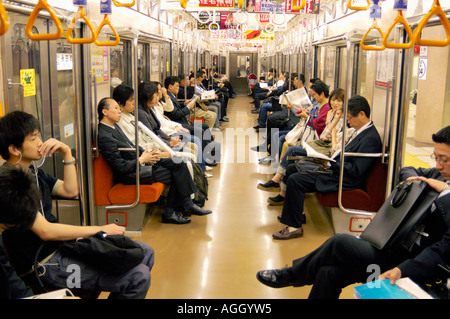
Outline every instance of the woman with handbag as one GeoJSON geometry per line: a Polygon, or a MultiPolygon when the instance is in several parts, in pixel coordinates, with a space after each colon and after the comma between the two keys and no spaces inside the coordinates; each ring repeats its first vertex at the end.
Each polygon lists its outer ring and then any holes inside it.
{"type": "MultiPolygon", "coordinates": [[[[320,153],[330,156],[332,149],[340,149],[342,132],[341,134],[340,131],[344,122],[342,111],[343,103],[345,100],[345,92],[341,87],[332,92],[329,99],[332,109],[328,112],[327,117],[326,126],[322,133],[319,140],[313,140],[307,144],[320,153]]],[[[306,150],[301,146],[291,146],[282,157],[281,161],[276,173],[272,179],[264,184],[260,183],[258,186],[259,189],[272,191],[281,188],[280,194],[274,197],[269,197],[268,202],[272,205],[283,205],[286,186],[281,182],[286,173],[286,168],[289,163],[286,158],[293,156],[307,156],[306,150]]],[[[348,136],[352,135],[350,131],[347,135],[348,136]]]]}

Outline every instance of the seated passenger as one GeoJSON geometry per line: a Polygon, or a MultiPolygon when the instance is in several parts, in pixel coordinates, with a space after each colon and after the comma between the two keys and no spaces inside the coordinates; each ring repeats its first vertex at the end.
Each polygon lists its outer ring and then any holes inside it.
{"type": "Polygon", "coordinates": [[[284,91],[287,89],[287,85],[288,85],[287,81],[290,75],[283,72],[282,72],[275,82],[270,86],[262,88],[260,86],[260,92],[255,94],[255,99],[254,101],[255,109],[251,110],[251,113],[255,114],[260,113],[261,104],[261,100],[262,101],[266,100],[269,96],[273,95],[273,92],[277,92],[281,90],[284,91]]]}
{"type": "Polygon", "coordinates": [[[150,285],[150,273],[154,260],[154,251],[148,244],[137,242],[143,248],[145,256],[141,264],[126,273],[116,276],[102,272],[97,267],[65,255],[58,250],[59,242],[90,236],[102,230],[110,235],[123,235],[126,228],[113,224],[98,226],[76,226],[60,224],[57,219],[52,213],[52,195],[67,198],[73,198],[78,196],[78,181],[75,166],[75,160],[72,156],[71,149],[65,144],[55,139],[51,138],[44,142],[39,138],[40,128],[38,120],[31,115],[24,112],[17,111],[8,114],[0,119],[0,154],[6,161],[5,165],[14,165],[30,171],[33,179],[38,186],[40,193],[40,198],[36,198],[39,212],[36,216],[29,231],[21,232],[13,230],[5,230],[2,235],[3,242],[8,251],[11,264],[19,275],[25,275],[31,273],[35,258],[39,248],[45,242],[38,260],[42,260],[53,254],[44,264],[45,270],[44,274],[40,277],[45,286],[56,288],[67,288],[67,281],[72,272],[66,270],[66,265],[77,264],[83,269],[80,280],[81,289],[92,292],[107,291],[111,292],[108,298],[145,298],[150,285]],[[43,157],[50,156],[57,152],[62,154],[64,166],[64,180],[59,180],[36,167],[35,162],[43,157]]]}
{"type": "MultiPolygon", "coordinates": [[[[162,87],[160,83],[156,82],[151,82],[157,85],[158,90],[158,94],[159,100],[157,104],[153,106],[154,113],[157,117],[161,124],[161,130],[166,134],[172,137],[176,137],[180,138],[183,142],[186,141],[190,143],[194,143],[192,147],[194,150],[194,154],[197,154],[197,162],[203,171],[206,171],[205,161],[203,157],[202,146],[201,140],[196,136],[191,135],[189,130],[185,128],[179,123],[171,120],[166,116],[165,117],[164,112],[170,112],[174,110],[174,106],[171,99],[169,97],[166,88],[162,87]]],[[[212,174],[207,174],[206,173],[207,177],[212,177],[212,174]]]]}
{"type": "MultiPolygon", "coordinates": [[[[250,149],[257,151],[261,151],[265,149],[270,153],[272,148],[271,144],[273,135],[277,128],[279,131],[290,130],[300,121],[300,118],[308,118],[309,114],[310,113],[305,110],[300,113],[290,111],[288,107],[287,107],[268,116],[267,121],[266,141],[262,144],[250,149]]],[[[330,109],[328,104],[329,88],[325,83],[317,79],[311,87],[311,88],[314,99],[319,103],[319,115],[314,119],[310,119],[307,125],[311,126],[317,133],[319,137],[325,127],[325,123],[328,111],[330,109]]]]}
{"type": "MultiPolygon", "coordinates": [[[[258,123],[254,128],[257,132],[261,128],[266,128],[267,113],[273,110],[272,105],[273,101],[278,99],[288,88],[289,83],[287,77],[290,75],[287,73],[285,73],[280,76],[283,82],[283,85],[274,89],[269,90],[266,97],[261,105],[257,122],[258,123]]],[[[294,89],[296,89],[298,85],[298,80],[297,73],[292,73],[291,78],[294,89]]]]}
{"type": "MultiPolygon", "coordinates": [[[[221,116],[220,112],[221,110],[221,106],[220,102],[216,101],[201,101],[200,97],[196,102],[197,107],[195,109],[191,109],[191,117],[203,118],[205,122],[209,128],[218,127],[221,116]]],[[[195,84],[195,93],[199,92],[208,91],[202,82],[205,76],[203,72],[199,71],[196,73],[195,84]]],[[[217,95],[215,95],[215,99],[219,99],[217,95]]]]}
{"type": "MultiPolygon", "coordinates": [[[[26,231],[30,229],[36,219],[39,203],[39,192],[32,178],[32,175],[27,173],[23,170],[12,165],[4,165],[0,167],[0,236],[6,229],[15,229],[19,231],[26,231]]],[[[4,250],[1,238],[0,239],[0,299],[18,299],[32,296],[34,294],[32,290],[27,287],[11,265],[4,250]]]]}
{"type": "Polygon", "coordinates": [[[158,95],[157,88],[153,83],[148,82],[144,82],[139,84],[139,90],[138,88],[139,95],[138,99],[139,104],[138,108],[139,116],[139,121],[143,123],[147,127],[151,130],[163,140],[171,147],[179,146],[176,149],[182,148],[181,141],[178,137],[172,137],[163,132],[161,128],[161,124],[156,115],[153,109],[153,107],[157,105],[159,99],[158,95]]]}
{"type": "MultiPolygon", "coordinates": [[[[286,174],[283,181],[286,185],[285,198],[280,194],[274,197],[268,199],[277,204],[284,201],[280,222],[288,226],[273,235],[273,239],[289,239],[303,236],[303,206],[305,193],[316,192],[316,191],[325,193],[338,191],[340,168],[340,149],[330,157],[336,161],[329,163],[329,169],[333,175],[321,174],[302,174],[298,172],[295,164],[288,165],[286,169],[286,174]]],[[[360,153],[379,153],[381,150],[381,141],[378,133],[370,118],[370,107],[366,99],[357,95],[349,99],[347,119],[349,125],[355,129],[354,133],[350,137],[347,142],[345,148],[345,152],[360,153]]],[[[368,174],[376,159],[375,157],[354,157],[347,156],[344,160],[344,172],[343,189],[348,190],[362,188],[365,183],[368,174]]]]}
{"type": "MultiPolygon", "coordinates": [[[[114,100],[118,103],[121,109],[121,119],[117,124],[122,130],[128,139],[135,145],[135,126],[134,122],[135,118],[131,113],[134,112],[135,107],[134,100],[134,90],[130,87],[123,85],[119,85],[114,89],[113,96],[114,100]]],[[[153,138],[145,131],[138,126],[139,144],[143,149],[155,149],[161,152],[161,157],[170,157],[170,154],[167,154],[167,150],[162,146],[166,143],[155,134],[153,138]]],[[[185,152],[174,152],[176,156],[184,158],[186,163],[190,164],[190,160],[195,158],[189,144],[186,148],[185,152]]]]}
{"type": "Polygon", "coordinates": [[[365,282],[372,273],[367,270],[369,265],[379,265],[382,279],[386,278],[394,281],[401,277],[408,277],[420,285],[434,280],[439,268],[438,264],[450,264],[450,125],[432,136],[434,144],[434,155],[436,159],[436,167],[432,169],[427,169],[408,167],[402,169],[400,173],[400,181],[408,179],[418,179],[427,182],[431,188],[440,193],[429,209],[434,212],[427,221],[423,232],[429,235],[420,237],[411,252],[400,249],[390,252],[380,251],[365,240],[346,234],[338,234],[329,239],[317,249],[302,258],[294,260],[291,267],[280,269],[266,270],[257,272],[257,278],[261,283],[274,288],[293,286],[313,285],[309,295],[309,299],[337,299],[344,287],[354,283],[365,282]]]}
{"type": "MultiPolygon", "coordinates": [[[[185,215],[203,215],[210,214],[211,210],[203,210],[193,203],[190,196],[195,193],[196,189],[186,165],[182,160],[175,161],[171,158],[162,158],[160,152],[156,150],[144,150],[139,146],[139,176],[141,184],[151,184],[155,182],[160,182],[170,186],[166,208],[162,216],[162,222],[166,223],[185,224],[191,222],[190,218],[183,217],[174,210],[181,208],[185,215]],[[178,203],[183,207],[179,207],[178,203]]],[[[99,129],[98,138],[99,148],[102,152],[102,155],[112,168],[115,183],[133,184],[136,180],[136,153],[118,149],[134,147],[134,145],[125,135],[117,125],[121,117],[121,113],[119,105],[112,98],[104,98],[98,103],[99,129]]]]}
{"type": "Polygon", "coordinates": [[[179,80],[179,84],[180,88],[177,97],[177,99],[184,100],[191,100],[194,95],[195,88],[194,87],[193,83],[191,84],[189,77],[183,74],[178,76],[179,80]]]}
{"type": "MultiPolygon", "coordinates": [[[[343,89],[338,88],[330,94],[330,99],[331,109],[328,113],[327,117],[326,126],[320,138],[307,142],[313,149],[327,156],[331,156],[333,152],[341,147],[341,141],[342,133],[340,133],[344,122],[342,110],[344,99],[345,101],[345,93],[343,89]]],[[[286,172],[286,166],[292,162],[287,161],[287,158],[291,156],[307,156],[306,150],[301,146],[292,146],[288,148],[286,153],[281,155],[282,159],[276,173],[271,180],[263,184],[261,182],[257,187],[263,190],[273,190],[280,187],[280,183],[286,172]]],[[[354,129],[349,129],[346,135],[348,137],[352,134],[354,129]]],[[[284,198],[285,186],[283,183],[281,194],[284,198]]]]}
{"type": "Polygon", "coordinates": [[[177,100],[176,96],[178,95],[179,89],[179,81],[177,77],[173,76],[168,76],[164,82],[164,86],[168,92],[168,96],[173,104],[173,110],[169,111],[165,111],[165,115],[171,120],[179,123],[190,132],[191,135],[199,137],[202,142],[202,150],[204,150],[206,145],[210,143],[212,139],[212,135],[207,124],[198,122],[192,123],[188,122],[187,116],[190,116],[191,110],[196,104],[190,102],[185,105],[181,105],[177,100]]]}

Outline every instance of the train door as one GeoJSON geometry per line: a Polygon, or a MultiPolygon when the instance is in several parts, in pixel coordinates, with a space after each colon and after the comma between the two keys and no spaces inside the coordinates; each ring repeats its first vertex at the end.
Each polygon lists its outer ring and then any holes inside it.
{"type": "MultiPolygon", "coordinates": [[[[416,46],[406,51],[402,68],[403,79],[401,88],[402,96],[399,112],[399,126],[398,147],[395,155],[399,160],[396,164],[395,168],[396,178],[401,167],[406,166],[424,167],[428,168],[435,167],[436,161],[430,157],[434,151],[431,135],[450,124],[450,54],[449,47],[429,46],[416,46]]],[[[439,40],[446,38],[444,29],[438,20],[430,23],[422,30],[422,39],[439,40]]],[[[412,26],[413,32],[418,22],[412,26]]]]}
{"type": "Polygon", "coordinates": [[[132,56],[131,51],[131,41],[126,39],[122,35],[119,44],[110,48],[110,91],[111,97],[114,88],[121,84],[132,86],[132,79],[131,60],[132,56]]]}
{"type": "Polygon", "coordinates": [[[161,65],[160,64],[160,47],[159,43],[154,42],[150,44],[150,54],[151,58],[150,67],[150,81],[160,81],[161,74],[162,70],[160,70],[161,65]]]}
{"type": "Polygon", "coordinates": [[[246,53],[242,52],[243,53],[230,53],[229,57],[230,61],[229,74],[230,81],[233,87],[238,94],[248,93],[247,76],[248,74],[256,72],[257,58],[257,54],[251,53],[250,52],[246,53]]]}
{"type": "MultiPolygon", "coordinates": [[[[11,23],[9,30],[2,38],[5,56],[4,72],[6,81],[4,91],[7,112],[19,110],[32,114],[38,119],[41,125],[41,137],[44,141],[52,137],[62,141],[71,148],[75,158],[79,153],[77,149],[76,132],[77,124],[74,103],[74,86],[73,79],[72,46],[63,38],[52,41],[31,41],[24,32],[29,16],[14,12],[8,12],[11,23]]],[[[62,223],[81,224],[81,218],[78,200],[54,200],[53,213],[62,223]]],[[[63,178],[63,167],[61,155],[57,153],[52,157],[46,158],[36,164],[46,172],[58,178],[63,178]]],[[[42,34],[55,33],[56,28],[51,20],[37,17],[32,32],[42,34]]]]}

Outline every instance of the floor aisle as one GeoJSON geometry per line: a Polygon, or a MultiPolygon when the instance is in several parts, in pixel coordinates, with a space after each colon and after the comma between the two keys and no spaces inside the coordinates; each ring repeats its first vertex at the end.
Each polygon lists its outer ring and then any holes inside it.
{"type": "MultiPolygon", "coordinates": [[[[267,204],[267,197],[277,194],[256,189],[256,184],[269,180],[272,175],[270,166],[257,164],[257,159],[266,154],[251,151],[250,147],[256,145],[258,136],[252,128],[256,123],[256,115],[249,113],[252,106],[250,97],[242,95],[230,100],[228,110],[230,122],[222,124],[224,128],[221,132],[215,132],[216,140],[220,140],[220,133],[223,135],[222,148],[222,162],[211,171],[213,177],[209,179],[209,199],[204,207],[214,212],[209,216],[192,216],[192,223],[185,225],[161,224],[161,212],[157,211],[152,214],[141,235],[133,238],[150,244],[155,250],[155,265],[152,272],[152,282],[147,298],[156,299],[165,298],[188,299],[211,298],[209,299],[272,298],[288,299],[295,298],[307,298],[311,287],[273,289],[260,284],[256,278],[256,272],[263,269],[278,268],[291,264],[293,259],[303,256],[317,247],[333,234],[313,196],[307,196],[306,207],[307,222],[304,226],[305,234],[303,238],[286,241],[274,241],[270,235],[284,227],[277,220],[277,215],[281,214],[281,207],[272,207],[267,204]],[[247,138],[232,138],[233,131],[236,135],[249,133],[247,138]]],[[[352,290],[350,286],[344,290],[340,298],[352,298],[352,290]]]]}

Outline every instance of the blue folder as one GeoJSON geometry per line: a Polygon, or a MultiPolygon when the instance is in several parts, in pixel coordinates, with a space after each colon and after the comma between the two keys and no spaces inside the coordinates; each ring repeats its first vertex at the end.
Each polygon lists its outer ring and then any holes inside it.
{"type": "Polygon", "coordinates": [[[415,299],[415,297],[407,292],[403,290],[396,285],[391,285],[388,278],[383,280],[377,280],[369,283],[354,287],[354,292],[356,297],[360,299],[415,299]]]}

